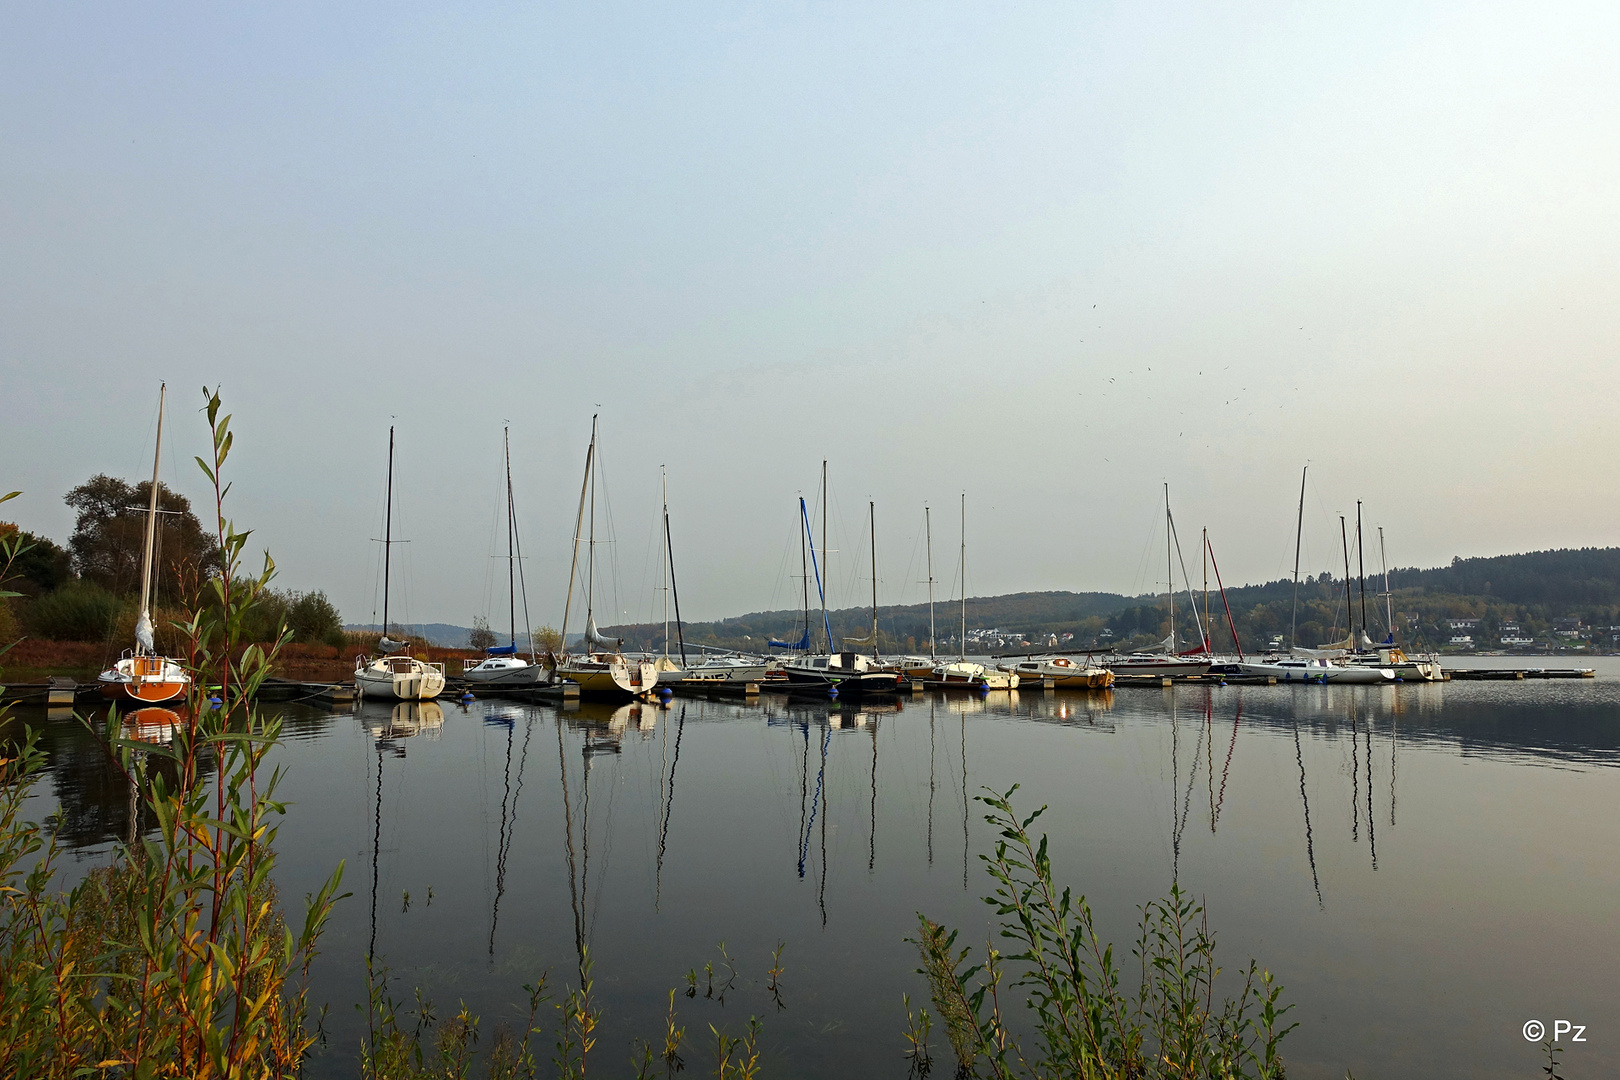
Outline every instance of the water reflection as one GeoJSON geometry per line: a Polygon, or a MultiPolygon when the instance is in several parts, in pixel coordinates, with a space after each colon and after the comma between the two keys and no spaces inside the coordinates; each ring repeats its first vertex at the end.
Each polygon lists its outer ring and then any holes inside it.
{"type": "MultiPolygon", "coordinates": [[[[1208,899],[1231,948],[1277,969],[1309,1022],[1290,1041],[1302,1075],[1328,1075],[1334,1030],[1363,1030],[1381,1010],[1441,1013],[1466,1066],[1492,1037],[1482,1021],[1453,1013],[1446,989],[1465,981],[1494,1015],[1507,1011],[1494,970],[1511,970],[1519,984],[1540,976],[1504,939],[1482,951],[1480,927],[1534,903],[1559,905],[1542,946],[1560,948],[1555,971],[1598,1007],[1620,1006],[1585,958],[1613,948],[1604,913],[1575,902],[1582,889],[1620,887],[1608,860],[1529,860],[1520,833],[1564,828],[1595,852],[1620,838],[1602,815],[1619,783],[1620,684],[1598,683],[1193,688],[905,698],[891,703],[782,701],[607,706],[366,704],[341,719],[302,705],[285,709],[288,817],[277,843],[290,897],[343,854],[372,858],[371,893],[337,907],[325,971],[354,972],[364,954],[387,954],[406,985],[437,980],[437,1001],[465,1000],[494,1021],[529,970],[569,971],[595,956],[599,985],[615,987],[610,1048],[662,1024],[668,985],[723,938],[734,956],[762,957],[787,937],[805,990],[803,1026],[781,1030],[785,1055],[807,1062],[798,1075],[860,1074],[894,1034],[884,1003],[916,990],[903,940],[919,908],[982,942],[981,873],[973,856],[991,841],[975,813],[973,792],[1023,783],[1020,799],[1053,806],[1043,821],[1060,871],[1091,894],[1114,942],[1129,941],[1136,905],[1174,881],[1208,899]],[[383,882],[417,893],[437,884],[438,897],[408,914],[380,902],[383,882]],[[1369,996],[1367,975],[1407,969],[1416,940],[1434,962],[1369,996]],[[1400,779],[1422,784],[1398,815],[1400,779]],[[1462,923],[1448,898],[1460,894],[1476,907],[1462,923]],[[557,770],[546,766],[549,723],[557,742],[557,770]]],[[[113,843],[150,827],[126,780],[79,722],[48,723],[51,782],[36,806],[62,808],[62,834],[83,845],[113,843]]],[[[355,1045],[351,982],[321,974],[314,997],[332,1003],[331,1046],[355,1045]]],[[[126,727],[159,746],[177,720],[154,712],[126,727]]],[[[311,1078],[352,1073],[348,1052],[334,1048],[311,1078]]],[[[1402,1072],[1350,1060],[1356,1074],[1402,1072]]]]}

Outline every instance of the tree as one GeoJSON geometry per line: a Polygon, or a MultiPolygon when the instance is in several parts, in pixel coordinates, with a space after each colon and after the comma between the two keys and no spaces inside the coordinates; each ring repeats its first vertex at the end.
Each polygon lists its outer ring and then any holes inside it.
{"type": "Polygon", "coordinates": [[[292,630],[295,642],[313,644],[318,643],[337,646],[344,643],[342,616],[322,591],[291,594],[286,616],[288,628],[292,630]]]}
{"type": "Polygon", "coordinates": [[[563,644],[562,633],[547,624],[533,631],[533,635],[535,647],[538,652],[555,654],[561,651],[563,644]]]}
{"type": "Polygon", "coordinates": [[[497,639],[490,627],[487,619],[482,615],[474,617],[472,629],[470,635],[470,647],[474,649],[488,649],[496,644],[497,639]]]}
{"type": "Polygon", "coordinates": [[[20,545],[18,555],[11,565],[12,585],[26,595],[50,592],[73,580],[71,559],[67,551],[49,539],[19,529],[15,524],[0,521],[0,540],[10,540],[20,545]]]}
{"type": "MultiPolygon", "coordinates": [[[[70,491],[63,500],[77,511],[77,521],[69,545],[74,567],[82,576],[117,594],[139,591],[150,481],[132,485],[101,473],[70,491]]],[[[198,580],[216,574],[220,566],[217,545],[210,543],[186,498],[158,484],[158,524],[154,549],[157,591],[164,596],[179,597],[190,574],[198,580]]]]}

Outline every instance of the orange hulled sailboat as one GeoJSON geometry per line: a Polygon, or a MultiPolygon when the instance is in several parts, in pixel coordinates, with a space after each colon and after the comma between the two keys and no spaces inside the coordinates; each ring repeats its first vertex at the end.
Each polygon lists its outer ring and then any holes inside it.
{"type": "Polygon", "coordinates": [[[190,684],[190,676],[178,661],[159,655],[156,650],[150,608],[155,567],[153,557],[156,529],[164,398],[167,390],[165,385],[160,391],[156,446],[143,553],[140,610],[135,632],[136,644],[98,678],[103,694],[110,698],[148,705],[155,705],[176,700],[184,696],[190,684]]]}

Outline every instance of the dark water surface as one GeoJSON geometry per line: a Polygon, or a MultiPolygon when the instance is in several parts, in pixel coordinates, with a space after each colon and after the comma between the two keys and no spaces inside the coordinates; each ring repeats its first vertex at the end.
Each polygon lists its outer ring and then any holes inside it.
{"type": "MultiPolygon", "coordinates": [[[[540,708],[489,700],[422,710],[367,704],[350,713],[288,708],[279,886],[293,904],[344,859],[346,890],[323,943],[314,998],[332,1004],[315,1076],[352,1075],[363,1022],[363,958],[374,942],[404,1000],[421,985],[444,1017],[461,1001],[483,1015],[483,1032],[516,1018],[524,984],[546,970],[558,986],[577,977],[576,929],[589,944],[604,1023],[593,1059],[603,1075],[628,1075],[631,1036],[659,1036],[671,988],[689,1034],[688,1073],[712,1071],[710,1023],[739,1034],[750,1014],[764,1015],[768,1076],[904,1076],[902,994],[927,998],[910,945],[917,910],[963,930],[962,940],[982,948],[988,923],[978,858],[990,841],[973,794],[1018,783],[1026,806],[1045,803],[1057,875],[1090,898],[1103,931],[1128,953],[1139,906],[1177,881],[1206,900],[1228,971],[1252,955],[1276,973],[1301,1025],[1283,1044],[1292,1077],[1536,1076],[1538,1056],[1521,1031],[1529,1018],[1587,1024],[1586,1043],[1570,1045],[1561,1068],[1569,1078],[1620,1075],[1620,919],[1620,680],[1345,687],[1292,686],[911,698],[870,707],[765,697],[760,706],[677,700],[670,706],[540,708]],[[739,972],[723,1004],[707,997],[706,961],[726,983],[720,942],[739,972]],[[783,941],[782,1012],[764,988],[771,951],[783,941]],[[697,968],[697,997],[684,997],[687,971],[697,968]]],[[[129,793],[73,720],[47,722],[51,769],[32,811],[61,810],[69,877],[101,862],[129,828],[129,793]]],[[[950,1056],[936,1027],[936,1063],[950,1056]]]]}

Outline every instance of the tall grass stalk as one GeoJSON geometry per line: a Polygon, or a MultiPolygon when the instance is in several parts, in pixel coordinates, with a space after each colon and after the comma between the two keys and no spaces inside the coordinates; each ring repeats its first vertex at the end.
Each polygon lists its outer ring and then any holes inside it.
{"type": "Polygon", "coordinates": [[[287,926],[273,886],[275,822],[286,810],[275,796],[283,773],[265,764],[280,734],[279,720],[259,713],[253,699],[286,635],[265,646],[243,643],[275,572],[268,553],[257,576],[241,568],[248,536],[226,519],[222,472],[234,440],[218,394],[204,391],[212,439],[211,461],[196,460],[214,488],[216,535],[223,572],[200,583],[181,631],[193,683],[167,746],[125,738],[118,713],[111,709],[100,737],[156,824],[152,838],[138,838],[116,850],[112,864],[65,894],[54,888],[56,845],[39,824],[22,821],[19,810],[44,765],[33,731],[0,767],[0,1074],[51,1078],[85,1076],[296,1077],[315,1037],[308,1024],[308,974],[341,880],[342,865],[305,904],[300,921],[287,926]]]}
{"type": "Polygon", "coordinates": [[[919,913],[918,946],[935,1008],[956,1057],[958,1077],[1074,1077],[1089,1080],[1228,1078],[1276,1079],[1285,1076],[1277,1045],[1295,1025],[1281,1026],[1290,1006],[1280,1005],[1281,987],[1252,960],[1240,973],[1235,995],[1217,1000],[1215,942],[1202,906],[1174,886],[1168,896],[1144,906],[1133,953],[1139,965],[1135,987],[1128,986],[1111,944],[1103,943],[1086,900],[1055,884],[1045,834],[1036,840],[1029,831],[1045,807],[1020,818],[1011,801],[1017,785],[1004,794],[979,797],[997,836],[994,854],[981,856],[995,887],[985,901],[995,909],[1000,937],[1014,944],[1008,953],[988,946],[983,962],[971,963],[971,949],[956,947],[957,935],[919,913]],[[1004,998],[1017,997],[1033,1013],[1034,1045],[1026,1048],[1011,1029],[1004,998]]]}

